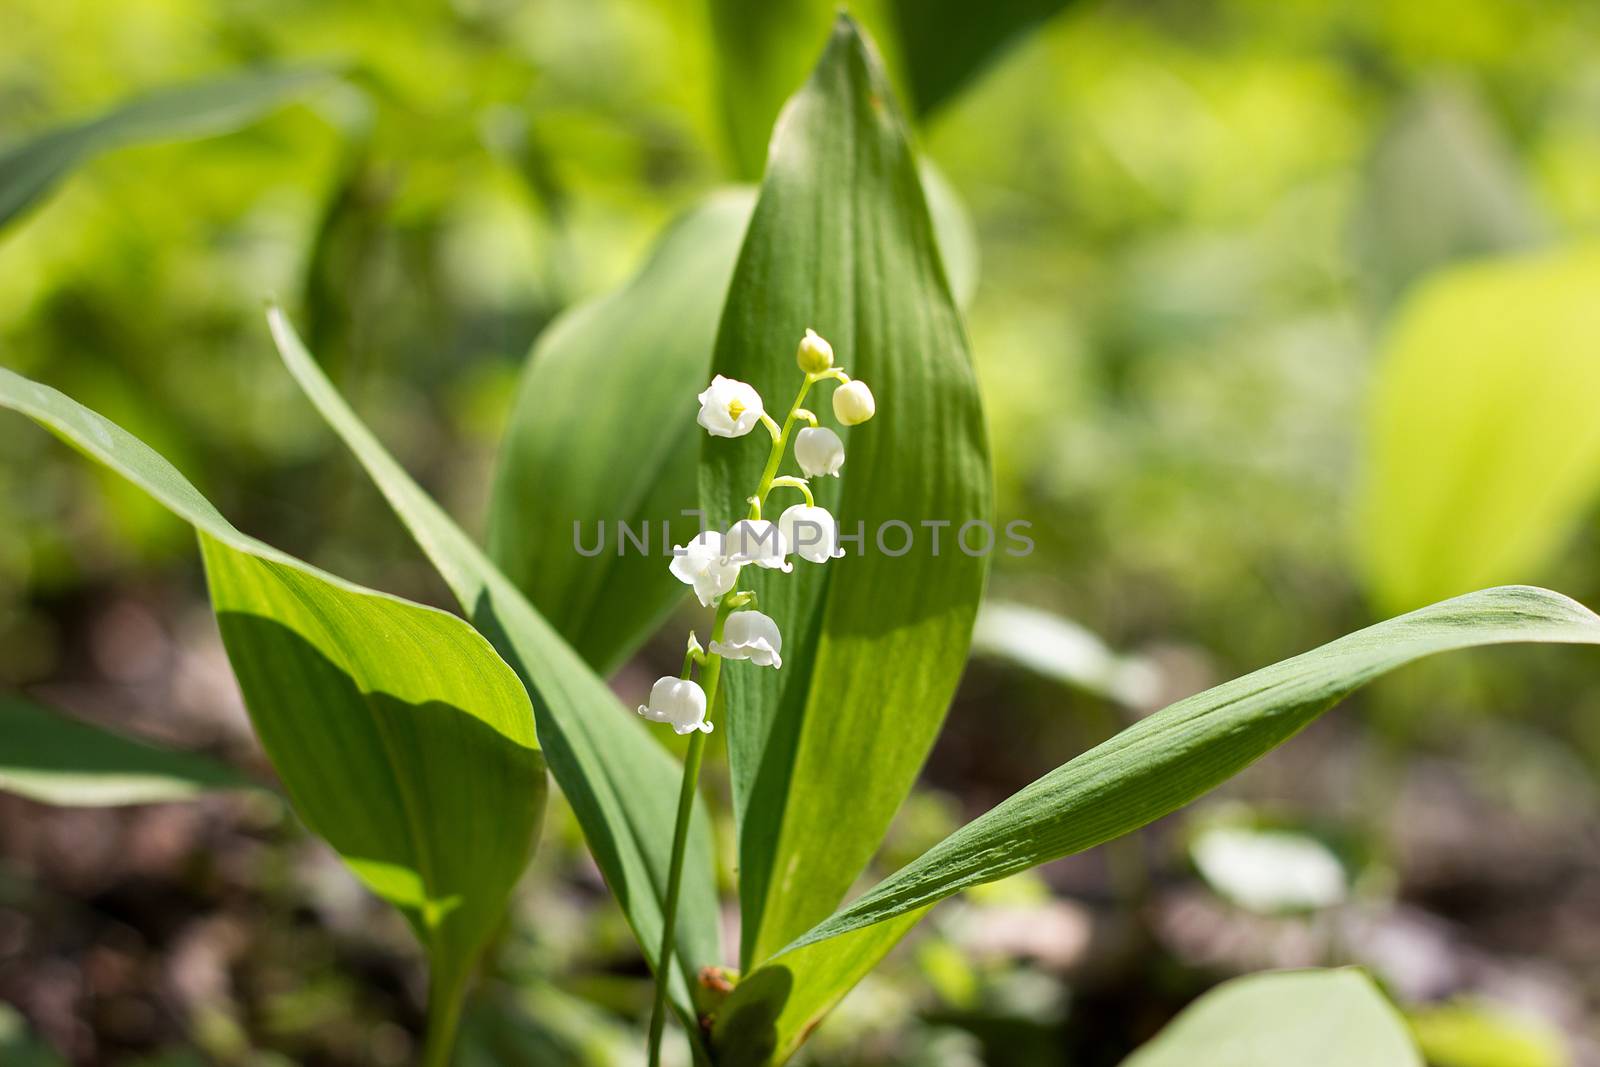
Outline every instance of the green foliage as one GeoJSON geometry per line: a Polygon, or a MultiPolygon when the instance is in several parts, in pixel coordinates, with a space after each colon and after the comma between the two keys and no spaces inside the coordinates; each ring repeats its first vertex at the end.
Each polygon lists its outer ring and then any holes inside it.
{"type": "Polygon", "coordinates": [[[1600,420],[1594,419],[1594,398],[1600,395],[1600,302],[1600,248],[1580,247],[1453,268],[1436,276],[1405,302],[1388,334],[1371,399],[1359,533],[1359,556],[1376,601],[1398,611],[1491,582],[1533,579],[1589,511],[1600,487],[1600,420]]]}
{"type": "Polygon", "coordinates": [[[254,784],[228,767],[201,756],[160,748],[43,708],[18,696],[0,693],[0,736],[5,740],[0,752],[0,790],[52,805],[81,807],[141,804],[186,800],[207,791],[249,788],[254,784]]]}
{"type": "Polygon", "coordinates": [[[1351,969],[1320,971],[1285,971],[1248,976],[1221,984],[1188,1007],[1155,1038],[1122,1063],[1124,1067],[1370,1067],[1423,1067],[1423,1062],[1399,1015],[1364,973],[1351,969]]]}
{"type": "Polygon", "coordinates": [[[1547,1023],[1486,1001],[1464,999],[1410,1009],[1406,1015],[1415,1039],[1430,1067],[1568,1067],[1572,1062],[1560,1032],[1547,1023]]]}
{"type": "Polygon", "coordinates": [[[126,431],[54,390],[0,369],[0,404],[32,418],[141,489],[197,529],[215,611],[257,733],[302,819],[331,844],[366,886],[403,911],[428,951],[434,979],[431,1007],[434,1050],[447,1049],[464,982],[487,940],[501,921],[510,892],[532,853],[544,805],[546,781],[527,696],[513,673],[479,634],[454,616],[362,588],[325,574],[237,531],[177,470],[126,431]]]}
{"type": "MultiPolygon", "coordinates": [[[[466,613],[515,668],[531,694],[540,738],[552,772],[578,819],[593,855],[648,959],[659,942],[680,767],[649,734],[643,722],[623,708],[605,684],[438,505],[404,472],[333,388],[280,313],[275,310],[269,316],[280,355],[303,391],[364,467],[457,597],[466,613]]],[[[692,824],[677,932],[680,967],[671,982],[672,1001],[696,1035],[695,972],[706,961],[721,959],[709,821],[699,808],[692,824]]]]}
{"type": "Polygon", "coordinates": [[[957,0],[887,0],[900,43],[900,53],[912,101],[918,114],[929,114],[949,102],[969,80],[998,58],[1005,48],[1040,23],[1069,6],[1072,0],[994,0],[980,5],[957,0]]]}
{"type": "Polygon", "coordinates": [[[263,70],[162,90],[128,101],[96,117],[62,125],[0,150],[0,228],[18,217],[75,168],[108,151],[134,144],[209,136],[237,129],[254,121],[313,88],[326,84],[330,73],[324,69],[263,70]]]}
{"type": "Polygon", "coordinates": [[[1600,644],[1600,617],[1559,594],[1528,587],[1503,587],[1465,595],[1378,624],[1181,701],[1145,719],[1038,780],[950,836],[795,941],[789,952],[925,907],[964,888],[997,879],[1113,839],[1183,806],[1285,741],[1356,688],[1416,659],[1450,650],[1517,642],[1600,644]]]}
{"type": "MultiPolygon", "coordinates": [[[[852,23],[842,19],[811,80],[789,104],[774,141],[761,193],[728,298],[712,370],[751,384],[779,410],[795,387],[794,345],[808,327],[833,340],[838,363],[877,391],[883,410],[866,426],[842,430],[849,458],[839,479],[818,479],[812,490],[848,532],[862,522],[869,538],[887,521],[926,518],[950,523],[937,553],[925,528],[903,556],[893,529],[887,552],[872,544],[822,567],[799,561],[795,574],[745,573],[762,609],[786,636],[782,671],[727,671],[729,759],[739,831],[743,964],[758,963],[832,910],[876,850],[938,731],[963,664],[987,562],[956,549],[955,533],[966,521],[990,518],[991,481],[982,416],[962,328],[942,268],[916,166],[881,68],[852,23]]],[[[760,480],[764,456],[745,442],[707,438],[702,451],[702,502],[712,527],[723,528],[744,514],[748,490],[760,480]]],[[[811,405],[826,413],[825,395],[811,405]]]]}

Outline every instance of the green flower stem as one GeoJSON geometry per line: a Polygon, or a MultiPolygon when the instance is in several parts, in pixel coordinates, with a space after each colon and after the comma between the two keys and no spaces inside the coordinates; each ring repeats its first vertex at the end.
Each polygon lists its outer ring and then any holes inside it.
{"type": "MultiPolygon", "coordinates": [[[[698,783],[707,734],[697,730],[692,736],[686,756],[669,867],[660,949],[657,955],[655,992],[648,1039],[648,1067],[659,1067],[661,1045],[665,1024],[667,991],[670,980],[677,911],[688,830],[698,783]]],[[[823,378],[840,376],[839,371],[806,376],[780,430],[767,415],[762,420],[774,440],[756,493],[750,499],[749,519],[760,519],[762,505],[776,482],[801,488],[810,504],[814,500],[803,479],[776,478],[793,426],[800,417],[814,424],[816,418],[801,407],[812,384],[823,378]]],[[[714,709],[723,657],[709,652],[699,659],[702,664],[701,684],[706,696],[708,717],[714,709]]],[[[751,595],[738,593],[737,584],[718,604],[708,649],[721,640],[726,619],[730,611],[751,601],[751,595]]],[[[682,677],[687,678],[696,658],[691,650],[685,657],[682,677]]]]}
{"type": "Polygon", "coordinates": [[[787,446],[788,441],[810,387],[820,378],[833,376],[836,372],[828,371],[818,375],[806,376],[783,424],[780,435],[775,439],[755,494],[749,518],[756,519],[761,517],[761,509],[771,488],[787,446]]]}
{"type": "Polygon", "coordinates": [[[803,495],[808,506],[815,507],[815,499],[806,480],[802,478],[787,476],[781,476],[773,480],[772,488],[786,487],[798,489],[803,495]]]}
{"type": "MultiPolygon", "coordinates": [[[[692,734],[685,761],[668,872],[667,894],[663,910],[663,930],[657,959],[655,992],[650,1024],[648,1046],[650,1067],[659,1067],[661,1044],[665,1026],[667,990],[670,982],[677,910],[690,820],[708,733],[697,730],[692,734]]],[[[709,652],[704,659],[701,684],[706,694],[708,717],[714,707],[723,657],[709,652]]],[[[731,591],[718,605],[711,635],[712,646],[721,640],[726,619],[734,597],[731,591]]],[[[686,655],[685,675],[689,666],[691,655],[686,655]]]]}

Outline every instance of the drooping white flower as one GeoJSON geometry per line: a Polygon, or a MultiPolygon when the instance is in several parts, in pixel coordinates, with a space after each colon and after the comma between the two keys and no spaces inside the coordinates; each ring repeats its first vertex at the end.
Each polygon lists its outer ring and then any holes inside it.
{"type": "Polygon", "coordinates": [[[841,557],[845,554],[839,543],[837,522],[827,510],[821,507],[802,504],[797,504],[788,508],[780,515],[778,527],[789,549],[810,562],[821,563],[831,558],[841,557]]]}
{"type": "Polygon", "coordinates": [[[853,380],[836,388],[832,396],[833,409],[840,423],[847,426],[853,426],[868,420],[875,414],[875,401],[871,392],[865,383],[859,380],[853,380]]]}
{"type": "Polygon", "coordinates": [[[699,730],[706,733],[712,732],[713,724],[705,721],[707,702],[706,694],[699,684],[693,681],[665,675],[657,680],[652,687],[648,704],[639,706],[638,714],[651,721],[670,724],[676,734],[683,735],[699,730]]]}
{"type": "Polygon", "coordinates": [[[671,573],[681,581],[692,586],[702,605],[711,606],[717,598],[731,590],[737,581],[740,565],[727,559],[724,535],[717,531],[709,530],[701,533],[687,545],[674,547],[674,557],[669,566],[671,573]]]}
{"type": "Polygon", "coordinates": [[[808,427],[800,430],[795,442],[794,450],[796,459],[804,475],[808,477],[837,476],[845,458],[843,442],[836,432],[826,427],[808,427]]]}
{"type": "Polygon", "coordinates": [[[797,362],[801,370],[809,374],[818,374],[832,368],[834,355],[831,345],[823,338],[808,328],[798,347],[797,362]]]}
{"type": "Polygon", "coordinates": [[[717,374],[707,389],[697,396],[701,406],[697,420],[711,435],[731,438],[745,435],[753,429],[764,413],[763,401],[757,391],[749,384],[717,374]]]}
{"type": "Polygon", "coordinates": [[[782,638],[776,623],[768,616],[754,609],[732,612],[725,620],[722,639],[711,642],[710,651],[727,659],[747,659],[759,666],[781,667],[782,638]]]}
{"type": "Polygon", "coordinates": [[[762,567],[787,572],[792,571],[792,564],[787,561],[790,548],[778,525],[766,520],[746,519],[736,523],[729,529],[724,540],[724,548],[728,560],[737,564],[753,563],[762,567]]]}

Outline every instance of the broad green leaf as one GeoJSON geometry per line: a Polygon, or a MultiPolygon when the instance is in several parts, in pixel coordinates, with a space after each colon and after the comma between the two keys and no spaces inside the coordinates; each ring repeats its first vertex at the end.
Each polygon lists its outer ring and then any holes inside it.
{"type": "Polygon", "coordinates": [[[1380,307],[1388,308],[1408,287],[1435,270],[1460,260],[1536,246],[1549,229],[1518,166],[1515,150],[1497,128],[1480,100],[1461,84],[1434,84],[1423,88],[1402,106],[1375,144],[1367,163],[1353,228],[1361,279],[1380,307]]]}
{"type": "Polygon", "coordinates": [[[625,287],[565,314],[544,333],[530,355],[503,443],[490,514],[488,545],[492,558],[558,632],[602,675],[617,668],[681,598],[685,588],[667,569],[670,547],[693,538],[700,524],[681,512],[696,507],[695,468],[699,429],[692,416],[694,395],[704,386],[727,286],[755,197],[748,190],[731,190],[707,199],[666,231],[647,263],[625,287]],[[619,521],[645,541],[642,552],[620,540],[619,521]]]}
{"type": "MultiPolygon", "coordinates": [[[[867,539],[860,552],[820,565],[799,561],[792,575],[745,568],[745,582],[784,633],[784,667],[776,672],[734,663],[725,673],[729,756],[738,825],[744,966],[761,961],[832,910],[875,852],[938,731],[964,662],[988,559],[957,548],[956,530],[990,516],[992,482],[981,410],[965,336],[943,271],[915,161],[881,67],[852,21],[843,16],[812,78],[780,117],[760,197],[732,283],[712,369],[755,386],[778,416],[786,411],[801,381],[793,351],[808,326],[832,340],[838,364],[873,388],[879,412],[869,423],[842,431],[848,456],[840,479],[815,479],[818,502],[838,516],[847,535],[861,523],[867,539]],[[899,555],[903,535],[888,527],[884,551],[875,544],[877,530],[894,520],[916,526],[916,544],[899,555]],[[924,521],[946,521],[937,552],[924,521]]],[[[766,458],[766,440],[704,438],[701,477],[702,505],[719,528],[742,516],[766,458]]],[[[828,382],[807,403],[832,424],[828,382]]],[[[772,518],[799,497],[779,489],[768,503],[772,518]]]]}
{"type": "Polygon", "coordinates": [[[1343,1067],[1424,1067],[1400,1015],[1365,974],[1353,969],[1272,972],[1248,976],[1223,983],[1186,1008],[1156,1037],[1123,1062],[1122,1067],[1343,1067]]]}
{"type": "Polygon", "coordinates": [[[957,95],[966,83],[999,58],[1007,47],[1050,17],[1067,7],[1071,0],[994,0],[981,4],[951,0],[888,0],[888,7],[900,41],[899,53],[916,113],[929,115],[957,95]]]}
{"type": "Polygon", "coordinates": [[[15,695],[0,694],[0,790],[56,806],[117,806],[187,800],[207,791],[249,788],[254,784],[228,767],[203,756],[161,748],[49,710],[15,695]]]}
{"type": "Polygon", "coordinates": [[[1359,507],[1358,553],[1371,593],[1386,610],[1401,610],[1486,584],[1535,577],[1591,511],[1600,485],[1600,422],[1594,411],[1600,385],[1600,246],[1592,245],[1459,267],[1437,275],[1408,298],[1389,329],[1372,389],[1359,507]]]}
{"type": "Polygon", "coordinates": [[[309,68],[271,71],[263,70],[156,91],[126,102],[94,118],[58,126],[0,149],[0,227],[4,227],[50,190],[73,169],[108,151],[133,144],[211,136],[243,127],[329,79],[329,70],[309,68]]]}
{"type": "MultiPolygon", "coordinates": [[[[539,737],[551,770],[577,816],[593,854],[648,960],[654,961],[659,938],[681,768],[648,731],[643,721],[630,712],[447,514],[400,467],[334,389],[280,312],[273,308],[268,317],[281,357],[311,402],[358,459],[451,588],[476,627],[493,642],[520,675],[532,696],[539,737]]],[[[709,820],[698,806],[691,830],[680,901],[675,972],[669,989],[691,1035],[698,1041],[696,1000],[699,968],[722,962],[709,820]]]]}
{"type": "Polygon", "coordinates": [[[515,675],[478,633],[454,616],[357,586],[326,574],[237,531],[177,470],[126,431],[56,391],[0,368],[0,404],[27,415],[137,486],[196,529],[225,646],[241,685],[254,727],[301,818],[330,843],[367,887],[402,910],[429,952],[435,982],[432,1009],[444,1024],[482,947],[501,921],[506,902],[535,845],[547,785],[529,702],[515,675]]]}
{"type": "Polygon", "coordinates": [[[1534,587],[1501,587],[1465,595],[1386,621],[1173,704],[1046,775],[965,826],[801,937],[774,962],[802,948],[923,908],[964,888],[992,881],[1108,841],[1184,806],[1289,738],[1352,691],[1393,669],[1438,652],[1505,643],[1600,644],[1600,617],[1562,595],[1534,587]]]}

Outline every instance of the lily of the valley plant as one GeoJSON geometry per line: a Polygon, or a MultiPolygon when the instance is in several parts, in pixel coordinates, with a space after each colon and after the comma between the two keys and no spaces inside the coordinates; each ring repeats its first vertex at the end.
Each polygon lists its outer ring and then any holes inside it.
{"type": "MultiPolygon", "coordinates": [[[[833,410],[840,424],[851,427],[872,418],[876,404],[868,386],[834,365],[833,346],[808,327],[795,357],[804,379],[781,425],[766,413],[761,395],[749,384],[717,375],[699,397],[698,423],[714,437],[743,437],[759,423],[771,435],[770,448],[758,483],[748,499],[749,513],[726,532],[704,530],[690,544],[675,546],[670,572],[693,590],[702,605],[715,610],[707,649],[690,633],[680,676],[659,678],[638,714],[651,721],[669,723],[677,734],[693,733],[685,761],[668,877],[663,934],[657,958],[658,974],[667,970],[672,960],[677,906],[690,818],[704,752],[705,737],[714,727],[707,717],[716,700],[724,660],[747,660],[757,667],[781,668],[782,635],[775,620],[755,609],[756,594],[738,589],[741,568],[752,565],[789,573],[791,553],[816,565],[843,554],[834,517],[816,503],[808,478],[838,474],[845,458],[843,442],[833,430],[820,426],[817,416],[803,406],[811,387],[829,378],[839,383],[833,394],[833,410]],[[783,510],[776,523],[762,517],[768,497],[777,488],[796,489],[805,499],[783,510]],[[800,420],[806,423],[795,440],[795,456],[803,476],[778,475],[795,427],[800,420]],[[703,681],[690,680],[696,666],[703,681]]],[[[658,978],[649,1033],[649,1062],[658,1064],[666,1014],[667,982],[658,978]]]]}
{"type": "MultiPolygon", "coordinates": [[[[1356,688],[1406,663],[1441,651],[1515,641],[1600,644],[1600,617],[1561,595],[1525,586],[1485,589],[1391,619],[1171,705],[1048,773],[852,899],[940,728],[965,662],[988,558],[935,550],[839,555],[836,514],[875,530],[887,522],[981,523],[992,517],[992,479],[984,417],[958,304],[973,276],[955,205],[932,197],[878,58],[853,23],[841,17],[815,71],[778,120],[761,188],[719,192],[670,229],[641,273],[622,289],[568,315],[536,344],[506,433],[484,550],[411,478],[335,390],[280,310],[268,315],[280,357],[311,403],[360,462],[457,598],[459,615],[408,602],[321,571],[239,531],[165,459],[120,427],[52,388],[0,368],[0,404],[38,422],[194,527],[219,628],[258,735],[296,812],[372,891],[404,913],[430,964],[426,1067],[448,1063],[460,1010],[536,842],[549,765],[656,979],[650,1049],[657,1051],[670,1006],[699,1065],[766,1067],[782,1062],[938,900],[1124,835],[1188,803],[1289,738],[1356,688]],[[605,680],[690,592],[714,618],[706,645],[690,638],[680,674],[658,680],[635,716],[605,680]],[[695,785],[720,695],[736,843],[740,945],[725,953],[711,824],[695,785]],[[571,552],[572,521],[604,514],[659,525],[698,504],[710,527],[679,542],[668,568],[654,555],[591,561],[571,552]],[[832,381],[833,429],[802,406],[809,390],[832,381]],[[803,382],[781,425],[762,401],[793,389],[795,338],[803,382]],[[670,755],[652,721],[691,735],[684,763],[670,755]],[[773,440],[764,458],[743,439],[760,424],[773,440]],[[770,518],[769,496],[778,489],[801,497],[770,518]],[[695,434],[686,399],[708,382],[695,434]],[[779,475],[795,429],[796,475],[779,475]],[[660,426],[687,430],[661,448],[660,426]]],[[[170,762],[162,773],[193,790],[227,783],[170,762]]]]}

